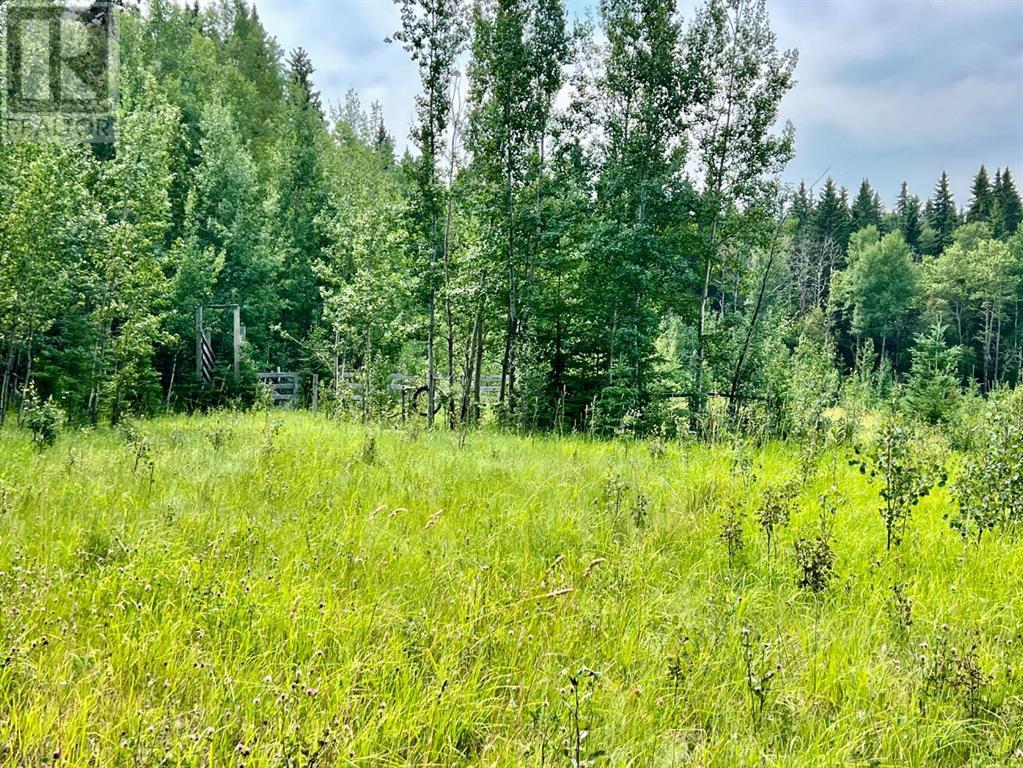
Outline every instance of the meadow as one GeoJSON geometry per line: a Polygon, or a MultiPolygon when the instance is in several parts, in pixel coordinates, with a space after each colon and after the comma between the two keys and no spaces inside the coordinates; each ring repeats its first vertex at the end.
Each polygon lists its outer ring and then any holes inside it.
{"type": "Polygon", "coordinates": [[[937,487],[916,507],[902,543],[888,552],[877,484],[850,464],[847,444],[809,454],[797,446],[533,437],[483,431],[466,434],[341,423],[303,413],[225,414],[160,418],[123,429],[69,432],[41,452],[26,433],[6,428],[0,443],[0,766],[122,766],[973,766],[1023,765],[1023,543],[1008,531],[966,543],[948,524],[949,490],[937,487]],[[772,500],[783,499],[769,551],[763,523],[772,500]]]}

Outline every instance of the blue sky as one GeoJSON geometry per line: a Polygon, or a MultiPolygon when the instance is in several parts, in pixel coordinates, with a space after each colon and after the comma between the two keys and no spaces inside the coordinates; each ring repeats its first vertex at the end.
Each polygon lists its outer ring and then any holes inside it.
{"type": "MultiPolygon", "coordinates": [[[[942,169],[949,171],[959,205],[967,203],[970,180],[982,162],[990,168],[1008,165],[1018,177],[1023,166],[1023,0],[769,0],[769,12],[781,47],[799,49],[798,83],[783,103],[782,114],[796,124],[797,155],[784,176],[787,181],[814,181],[826,171],[853,191],[867,175],[889,204],[905,178],[916,193],[926,198],[942,169]]],[[[261,19],[286,51],[302,45],[314,60],[316,83],[326,102],[338,102],[353,87],[366,105],[375,100],[382,103],[388,125],[402,146],[411,122],[418,75],[401,48],[383,41],[399,24],[397,9],[390,0],[255,0],[261,19]]],[[[595,4],[590,0],[568,0],[569,15],[583,15],[595,4]]],[[[683,15],[690,15],[693,0],[682,0],[683,15]]]]}

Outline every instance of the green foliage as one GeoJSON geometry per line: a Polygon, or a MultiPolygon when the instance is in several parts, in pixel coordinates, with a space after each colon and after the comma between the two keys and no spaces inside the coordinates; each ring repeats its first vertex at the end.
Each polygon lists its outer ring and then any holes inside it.
{"type": "Polygon", "coordinates": [[[837,511],[834,488],[819,497],[820,509],[817,531],[811,536],[800,536],[794,543],[794,553],[798,570],[797,583],[800,588],[818,594],[826,590],[835,577],[835,553],[832,545],[833,533],[837,511]]]}
{"type": "Polygon", "coordinates": [[[32,434],[33,442],[40,450],[54,445],[66,420],[64,412],[52,401],[52,397],[42,400],[33,387],[23,394],[25,400],[23,408],[22,419],[25,426],[32,434]]]}
{"type": "Polygon", "coordinates": [[[952,485],[957,507],[956,513],[947,515],[953,528],[965,538],[973,536],[979,542],[985,532],[1000,527],[1006,528],[1018,526],[1023,520],[1023,399],[1017,394],[1001,397],[989,405],[971,450],[965,458],[961,472],[952,485]]]}
{"type": "Polygon", "coordinates": [[[934,253],[941,252],[952,243],[954,233],[959,222],[958,213],[953,196],[950,189],[950,181],[947,173],[943,172],[935,187],[934,194],[927,204],[927,220],[934,233],[931,248],[934,253]]]}
{"type": "Polygon", "coordinates": [[[881,230],[885,214],[884,207],[879,195],[871,186],[868,179],[864,179],[852,204],[850,212],[850,232],[857,232],[868,226],[873,226],[881,230]]]}
{"type": "Polygon", "coordinates": [[[1009,168],[1004,168],[997,172],[992,192],[994,197],[992,209],[992,218],[996,235],[1002,238],[1010,237],[1018,231],[1020,224],[1023,220],[1023,202],[1016,187],[1009,168]]]}
{"type": "Polygon", "coordinates": [[[875,440],[866,447],[857,445],[855,449],[856,456],[849,464],[858,466],[861,472],[880,482],[879,494],[882,501],[880,512],[886,531],[886,546],[888,550],[901,543],[905,536],[912,511],[931,491],[935,485],[944,486],[947,476],[943,468],[911,441],[912,435],[895,411],[887,415],[875,440]]]}
{"type": "Polygon", "coordinates": [[[961,393],[957,372],[962,352],[960,347],[949,348],[946,342],[947,326],[937,321],[926,333],[919,334],[911,351],[912,365],[909,377],[903,392],[904,401],[908,411],[925,422],[935,424],[949,421],[955,413],[961,393]]]}
{"type": "Polygon", "coordinates": [[[937,492],[915,512],[913,546],[894,558],[877,558],[878,528],[868,480],[824,454],[776,540],[784,568],[749,540],[740,569],[726,569],[715,507],[728,501],[755,510],[763,492],[786,483],[801,446],[781,442],[749,447],[737,466],[731,447],[673,446],[659,459],[634,442],[470,432],[464,443],[444,430],[409,433],[295,413],[179,416],[135,423],[156,459],[151,487],[143,463],[133,474],[134,450],[106,426],[62,434],[56,450],[35,452],[26,436],[8,428],[0,432],[0,478],[12,496],[0,519],[0,616],[18,616],[17,630],[0,651],[0,696],[19,696],[17,739],[4,743],[12,760],[35,766],[61,748],[60,764],[76,768],[158,763],[275,764],[322,748],[323,765],[350,762],[478,766],[568,765],[565,748],[611,765],[655,765],[672,756],[710,766],[768,763],[842,765],[868,722],[892,735],[863,749],[881,764],[998,763],[1019,732],[1014,698],[1019,691],[1016,597],[1023,587],[1018,536],[992,535],[967,552],[941,518],[947,500],[937,492]],[[817,534],[817,498],[834,480],[843,499],[830,544],[838,576],[819,594],[797,587],[794,541],[817,534]],[[626,537],[597,498],[611,473],[651,498],[645,526],[631,525],[631,489],[622,500],[626,537]],[[971,657],[987,682],[971,689],[969,667],[928,677],[940,622],[951,615],[962,630],[949,631],[948,647],[971,657]],[[888,599],[893,584],[905,584],[912,624],[894,638],[888,599]],[[717,721],[696,743],[678,741],[679,724],[704,707],[717,721]],[[64,717],[51,719],[52,689],[66,692],[64,717]],[[227,423],[234,434],[217,448],[206,435],[227,423]],[[102,749],[78,739],[84,717],[102,749]],[[375,461],[360,460],[368,434],[375,437],[375,461]],[[169,708],[182,715],[176,728],[164,729],[169,708]],[[333,723],[342,708],[357,730],[333,723]],[[831,702],[792,712],[793,701],[831,702]],[[750,485],[740,472],[756,466],[758,480],[750,485]],[[569,676],[578,679],[578,720],[569,676]],[[90,665],[101,648],[103,675],[90,665]],[[151,638],[139,658],[139,632],[151,638]],[[869,668],[869,681],[849,682],[869,668]]]}
{"type": "Polygon", "coordinates": [[[926,701],[940,700],[950,698],[957,700],[963,705],[970,717],[979,716],[982,695],[991,682],[991,677],[985,673],[980,663],[979,654],[980,643],[977,638],[960,638],[963,642],[957,642],[949,626],[943,624],[932,641],[923,643],[919,661],[922,673],[923,697],[926,701]]]}
{"type": "Polygon", "coordinates": [[[768,488],[764,492],[762,500],[756,512],[757,521],[764,533],[766,541],[766,547],[769,557],[772,553],[775,536],[777,529],[788,525],[795,502],[799,493],[799,484],[793,479],[789,479],[784,482],[768,488]]]}
{"type": "Polygon", "coordinates": [[[856,233],[850,240],[847,269],[835,275],[833,293],[838,304],[849,312],[852,331],[857,337],[869,337],[879,344],[882,358],[891,342],[897,343],[904,333],[916,289],[917,271],[911,259],[911,252],[900,233],[894,232],[881,237],[877,229],[872,226],[856,233]]]}
{"type": "Polygon", "coordinates": [[[833,339],[811,317],[800,336],[793,354],[786,364],[786,381],[784,389],[784,404],[785,432],[795,438],[813,441],[822,435],[827,425],[826,411],[837,403],[841,387],[841,377],[836,364],[836,351],[833,339]]]}

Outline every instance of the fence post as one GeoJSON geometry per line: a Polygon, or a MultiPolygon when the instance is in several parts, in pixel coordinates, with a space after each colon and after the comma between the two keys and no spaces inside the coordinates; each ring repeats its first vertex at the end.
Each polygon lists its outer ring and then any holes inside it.
{"type": "Polygon", "coordinates": [[[203,347],[202,343],[203,337],[203,313],[202,306],[196,307],[196,373],[198,381],[203,382],[203,368],[202,359],[203,347]]]}
{"type": "Polygon", "coordinates": [[[318,409],[318,374],[312,374],[312,413],[317,415],[318,409]]]}
{"type": "Polygon", "coordinates": [[[241,335],[240,309],[240,305],[233,306],[233,375],[235,384],[239,384],[240,378],[241,335]]]}

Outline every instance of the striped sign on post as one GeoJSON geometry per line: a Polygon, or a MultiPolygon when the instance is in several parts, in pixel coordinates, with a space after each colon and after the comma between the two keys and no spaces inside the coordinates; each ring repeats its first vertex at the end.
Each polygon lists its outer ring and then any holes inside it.
{"type": "Polygon", "coordinates": [[[203,382],[207,385],[212,385],[213,381],[214,365],[214,357],[210,335],[203,330],[202,337],[202,343],[201,366],[203,382]]]}

